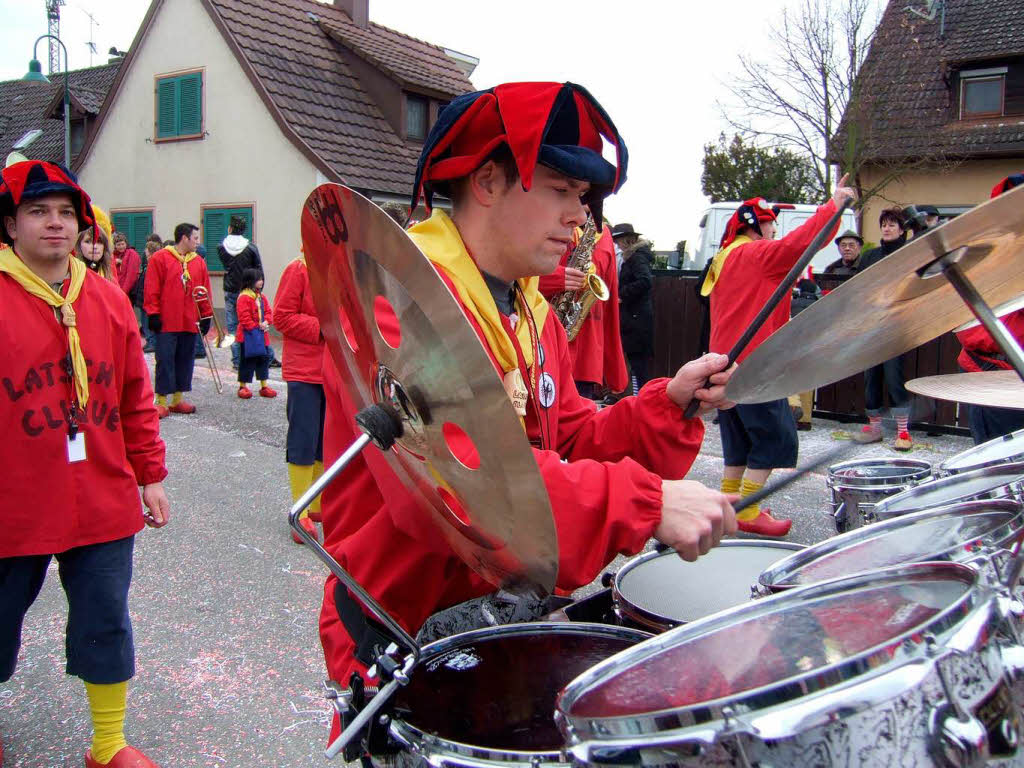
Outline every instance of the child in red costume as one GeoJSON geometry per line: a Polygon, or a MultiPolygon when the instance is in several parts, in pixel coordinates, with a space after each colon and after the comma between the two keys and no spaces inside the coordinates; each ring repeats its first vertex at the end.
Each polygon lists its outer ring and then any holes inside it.
{"type": "MultiPolygon", "coordinates": [[[[576,393],[565,333],[537,289],[536,275],[553,272],[585,215],[586,203],[600,222],[602,199],[623,183],[626,164],[626,149],[607,115],[585,90],[570,83],[514,83],[459,97],[445,109],[427,140],[419,165],[413,208],[424,191],[428,207],[434,192],[442,188],[455,202],[451,218],[439,209],[408,233],[438,268],[491,357],[498,378],[519,374],[532,385],[521,416],[552,505],[559,545],[557,588],[568,591],[590,582],[618,553],[637,553],[653,535],[693,560],[735,529],[730,497],[683,478],[704,437],[701,419],[683,419],[683,409],[697,396],[705,409],[723,403],[726,359],[714,354],[685,365],[672,379],[654,380],[639,394],[602,411],[576,393]],[[617,148],[618,167],[601,158],[602,135],[617,148]],[[713,387],[701,389],[708,374],[713,387]]],[[[325,546],[395,618],[424,641],[484,624],[479,600],[496,591],[454,554],[378,451],[361,452],[322,499],[325,546]],[[443,610],[456,621],[432,616],[443,610]]],[[[321,615],[321,636],[331,679],[343,681],[366,660],[373,638],[351,638],[339,619],[336,595],[348,603],[347,592],[330,576],[321,615]]],[[[327,407],[325,453],[330,461],[354,439],[354,406],[331,363],[324,360],[327,407]]],[[[513,619],[534,615],[520,600],[508,612],[513,619]]]]}
{"type": "Polygon", "coordinates": [[[261,384],[259,395],[265,398],[274,398],[278,393],[269,386],[269,365],[271,358],[269,328],[273,320],[269,303],[262,293],[264,281],[261,269],[245,269],[242,274],[241,289],[236,306],[238,321],[236,332],[236,342],[242,345],[238,375],[238,397],[242,399],[251,399],[252,393],[248,386],[255,373],[261,384]],[[246,333],[262,331],[263,350],[257,355],[247,355],[244,342],[246,333]]]}

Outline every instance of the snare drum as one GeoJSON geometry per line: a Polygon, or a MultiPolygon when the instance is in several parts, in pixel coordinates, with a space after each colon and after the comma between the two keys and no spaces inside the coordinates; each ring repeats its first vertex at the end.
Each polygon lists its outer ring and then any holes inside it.
{"type": "Polygon", "coordinates": [[[864,525],[875,505],[882,500],[930,479],[932,475],[931,463],[916,460],[875,458],[842,462],[828,467],[827,484],[831,494],[831,508],[837,531],[841,533],[864,525]]]}
{"type": "Polygon", "coordinates": [[[972,500],[1003,498],[1024,499],[1024,463],[1005,463],[964,472],[930,481],[890,497],[878,503],[867,519],[871,521],[879,521],[922,510],[972,500]]]}
{"type": "Polygon", "coordinates": [[[751,599],[751,586],[759,574],[771,565],[796,551],[804,549],[803,545],[772,540],[732,539],[724,541],[694,562],[686,562],[673,550],[648,552],[630,560],[616,574],[613,587],[614,612],[624,624],[655,632],[661,632],[683,623],[688,623],[751,599]]]}
{"type": "Polygon", "coordinates": [[[392,760],[402,766],[535,766],[562,763],[563,740],[553,720],[556,695],[572,679],[599,662],[650,637],[648,633],[628,628],[594,624],[537,622],[477,630],[445,638],[424,647],[420,663],[410,676],[410,683],[399,690],[394,699],[394,710],[388,731],[402,751],[392,760]]]}
{"type": "Polygon", "coordinates": [[[996,596],[970,568],[954,563],[926,563],[897,567],[800,588],[737,607],[657,636],[597,665],[570,683],[558,698],[557,720],[575,760],[592,764],[706,766],[859,766],[863,767],[981,765],[987,758],[1004,766],[1024,766],[1024,750],[1017,747],[1021,716],[1008,684],[1008,666],[1019,647],[997,641],[996,596]]]}
{"type": "Polygon", "coordinates": [[[1002,436],[973,447],[951,457],[940,464],[937,473],[939,477],[1007,463],[1024,463],[1024,430],[1019,430],[1008,435],[1002,436]]]}

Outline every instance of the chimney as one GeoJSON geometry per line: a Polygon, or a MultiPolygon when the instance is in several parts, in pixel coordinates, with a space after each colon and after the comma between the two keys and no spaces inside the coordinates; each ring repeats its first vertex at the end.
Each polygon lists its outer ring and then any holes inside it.
{"type": "Polygon", "coordinates": [[[369,25],[368,10],[369,0],[334,0],[334,6],[347,14],[353,22],[360,28],[367,29],[369,25]]]}

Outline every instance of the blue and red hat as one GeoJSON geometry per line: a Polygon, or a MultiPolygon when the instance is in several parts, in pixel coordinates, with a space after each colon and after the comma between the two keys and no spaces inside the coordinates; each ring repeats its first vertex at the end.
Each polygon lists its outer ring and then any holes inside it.
{"type": "Polygon", "coordinates": [[[619,189],[626,179],[628,153],[624,142],[604,109],[583,87],[570,83],[523,82],[506,84],[457,97],[443,110],[427,138],[418,163],[412,198],[412,209],[416,208],[422,196],[428,209],[438,185],[468,175],[481,166],[495,149],[506,144],[513,155],[524,191],[531,188],[537,163],[572,178],[589,182],[591,187],[584,199],[600,228],[603,199],[619,189]],[[616,164],[612,165],[602,155],[604,139],[616,148],[616,164]]]}
{"type": "Polygon", "coordinates": [[[789,204],[770,204],[762,197],[756,197],[743,202],[729,220],[720,242],[720,249],[726,247],[731,244],[743,229],[748,228],[752,229],[760,235],[762,232],[760,226],[760,221],[775,221],[780,210],[794,207],[789,204]]]}
{"type": "Polygon", "coordinates": [[[990,197],[994,198],[1024,183],[1024,172],[1012,174],[1002,180],[993,187],[990,197]]]}
{"type": "Polygon", "coordinates": [[[13,216],[18,206],[24,202],[54,194],[69,194],[72,198],[78,219],[79,231],[94,226],[95,222],[91,207],[91,201],[88,195],[78,184],[75,175],[60,165],[38,160],[27,160],[10,165],[0,172],[0,235],[7,244],[13,244],[2,221],[4,216],[13,216]]]}

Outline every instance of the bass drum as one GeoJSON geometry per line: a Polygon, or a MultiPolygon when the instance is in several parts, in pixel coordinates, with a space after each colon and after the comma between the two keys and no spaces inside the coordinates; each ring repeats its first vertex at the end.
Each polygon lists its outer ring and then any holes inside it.
{"type": "Polygon", "coordinates": [[[556,695],[570,680],[601,661],[652,636],[634,629],[598,624],[537,622],[489,628],[452,636],[424,646],[419,666],[410,675],[410,683],[396,694],[389,733],[401,751],[386,762],[406,766],[464,766],[468,768],[517,765],[525,767],[563,763],[563,740],[553,720],[556,695]]]}
{"type": "Polygon", "coordinates": [[[623,624],[654,632],[662,632],[683,623],[687,623],[750,600],[751,588],[760,573],[774,563],[805,547],[798,544],[773,540],[732,539],[724,541],[694,562],[683,561],[674,550],[648,552],[630,560],[616,574],[613,586],[614,613],[623,624]]]}
{"type": "Polygon", "coordinates": [[[1024,430],[1019,430],[1008,435],[999,437],[973,447],[949,458],[940,464],[937,471],[939,477],[1007,463],[1024,463],[1024,430]]]}
{"type": "Polygon", "coordinates": [[[997,640],[1003,619],[996,607],[997,597],[970,568],[954,563],[926,563],[892,568],[800,588],[749,603],[664,633],[606,660],[570,683],[559,697],[556,717],[574,758],[582,763],[616,765],[676,765],[684,768],[738,766],[852,766],[878,768],[997,764],[1003,766],[1024,766],[1024,749],[1019,748],[1020,708],[1011,691],[1005,657],[1020,649],[997,640]]]}
{"type": "Polygon", "coordinates": [[[964,472],[930,481],[890,497],[878,503],[871,514],[872,521],[880,521],[926,509],[973,500],[1008,498],[1020,501],[1024,498],[1024,463],[1005,463],[964,472]]]}

